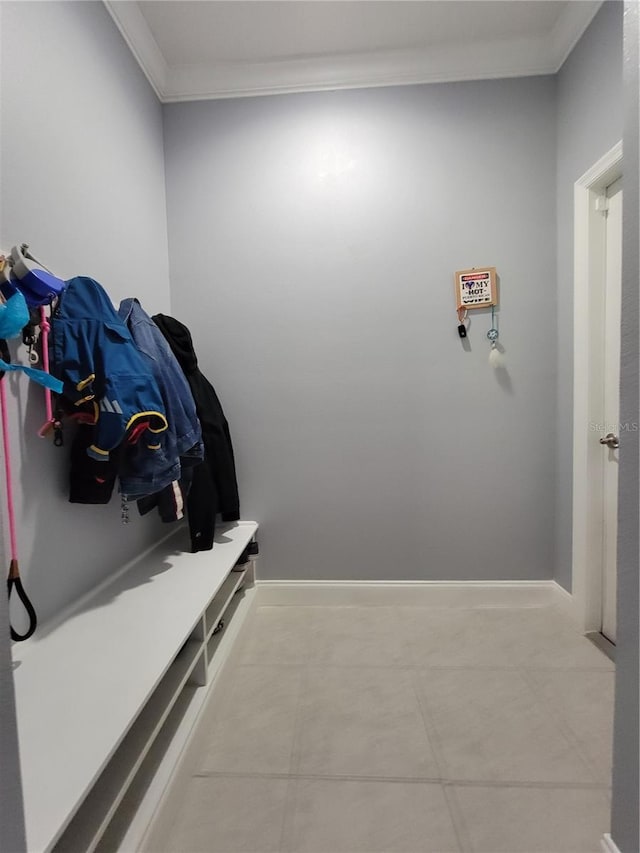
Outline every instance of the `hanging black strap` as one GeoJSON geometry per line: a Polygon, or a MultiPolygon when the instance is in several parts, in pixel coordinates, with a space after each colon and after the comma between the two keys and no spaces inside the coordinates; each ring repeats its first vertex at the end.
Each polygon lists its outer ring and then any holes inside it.
{"type": "Polygon", "coordinates": [[[35,631],[37,626],[37,615],[34,608],[23,587],[19,572],[17,560],[11,560],[7,585],[8,597],[10,601],[14,588],[18,597],[22,603],[29,619],[29,624],[25,634],[19,634],[11,625],[11,639],[16,642],[24,641],[31,637],[35,631]]]}
{"type": "MultiPolygon", "coordinates": [[[[10,363],[10,354],[8,346],[6,339],[0,339],[0,357],[6,364],[10,363]]],[[[0,381],[5,375],[6,371],[0,369],[0,381]]]]}

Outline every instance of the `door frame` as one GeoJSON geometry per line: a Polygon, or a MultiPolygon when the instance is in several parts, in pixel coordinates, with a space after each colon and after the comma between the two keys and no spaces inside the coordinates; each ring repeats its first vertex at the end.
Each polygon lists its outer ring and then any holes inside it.
{"type": "Polygon", "coordinates": [[[596,210],[595,202],[612,182],[622,176],[622,142],[619,142],[579,178],[574,184],[574,250],[573,329],[574,335],[573,360],[573,446],[572,591],[575,619],[583,632],[600,631],[602,620],[602,578],[603,494],[602,469],[605,461],[599,442],[590,440],[598,434],[594,424],[604,423],[602,356],[604,337],[602,326],[606,279],[605,260],[606,218],[596,210]]]}

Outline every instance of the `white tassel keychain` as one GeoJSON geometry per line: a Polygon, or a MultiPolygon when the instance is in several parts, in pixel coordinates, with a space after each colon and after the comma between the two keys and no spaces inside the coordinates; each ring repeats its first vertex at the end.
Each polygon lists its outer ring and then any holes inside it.
{"type": "Polygon", "coordinates": [[[487,333],[487,337],[491,343],[489,358],[489,362],[493,369],[498,369],[504,367],[505,363],[504,357],[502,353],[498,348],[497,341],[500,336],[495,324],[495,315],[494,306],[492,306],[492,324],[490,329],[487,333]]]}
{"type": "Polygon", "coordinates": [[[494,341],[491,346],[489,357],[489,362],[492,367],[496,369],[504,367],[505,363],[504,356],[497,347],[496,343],[494,341]]]}

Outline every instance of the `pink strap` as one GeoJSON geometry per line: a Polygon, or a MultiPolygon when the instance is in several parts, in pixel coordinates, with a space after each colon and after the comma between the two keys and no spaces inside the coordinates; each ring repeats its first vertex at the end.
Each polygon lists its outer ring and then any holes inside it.
{"type": "MultiPolygon", "coordinates": [[[[46,314],[45,306],[40,306],[40,321],[41,331],[43,367],[45,372],[49,374],[49,354],[48,339],[50,327],[46,314]]],[[[38,431],[39,437],[44,437],[54,423],[51,391],[47,388],[44,389],[45,397],[45,401],[46,421],[38,431]]]]}
{"type": "Polygon", "coordinates": [[[10,455],[8,418],[5,385],[5,378],[0,379],[0,404],[2,419],[2,431],[6,486],[7,504],[9,525],[11,556],[11,560],[17,560],[17,544],[15,514],[14,499],[12,485],[12,475],[10,455]]]}

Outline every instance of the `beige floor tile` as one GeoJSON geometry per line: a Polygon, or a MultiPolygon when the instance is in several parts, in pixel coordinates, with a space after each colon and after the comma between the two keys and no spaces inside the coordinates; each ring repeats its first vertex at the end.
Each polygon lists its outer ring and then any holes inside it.
{"type": "Polygon", "coordinates": [[[265,606],[257,608],[243,631],[234,661],[238,664],[280,665],[305,663],[308,655],[311,629],[311,619],[317,608],[276,606],[265,606]]]}
{"type": "Polygon", "coordinates": [[[289,853],[425,853],[446,853],[459,850],[453,826],[441,787],[435,784],[322,780],[298,780],[293,813],[289,816],[284,848],[289,853]]]}
{"type": "Polygon", "coordinates": [[[196,767],[197,771],[211,772],[288,773],[290,769],[296,713],[303,671],[295,666],[237,667],[228,680],[224,691],[215,691],[199,727],[196,747],[201,754],[196,767]]]}
{"type": "Polygon", "coordinates": [[[503,642],[509,646],[511,658],[516,665],[531,668],[589,668],[613,671],[615,666],[604,653],[576,630],[565,616],[553,607],[543,608],[504,609],[495,611],[495,629],[503,638],[503,642]]]}
{"type": "Polygon", "coordinates": [[[433,669],[416,673],[420,696],[435,734],[433,744],[444,765],[444,771],[449,779],[491,781],[560,782],[564,783],[594,781],[592,772],[563,733],[559,724],[549,712],[537,702],[535,695],[520,673],[514,670],[457,670],[433,669]]]}
{"type": "Polygon", "coordinates": [[[458,850],[447,801],[460,821],[460,840],[471,853],[589,853],[608,829],[609,795],[603,784],[609,779],[614,665],[552,608],[450,610],[442,609],[375,607],[261,607],[251,616],[203,714],[170,800],[165,804],[144,851],[148,853],[270,853],[282,849],[291,853],[410,853],[458,850]],[[240,777],[232,774],[297,773],[336,779],[240,777]],[[450,786],[388,779],[436,780],[440,777],[470,781],[480,784],[450,786]],[[599,782],[603,789],[570,787],[578,782],[599,782]],[[539,783],[558,783],[564,787],[545,787],[539,783]]]}
{"type": "Polygon", "coordinates": [[[465,787],[456,786],[453,792],[463,819],[463,834],[468,840],[472,853],[599,853],[601,836],[609,830],[609,805],[607,795],[600,790],[555,788],[465,787]]]}
{"type": "Polygon", "coordinates": [[[370,668],[310,668],[300,707],[298,772],[305,774],[421,778],[438,779],[439,773],[426,733],[420,708],[411,679],[412,673],[402,670],[370,668]]]}
{"type": "Polygon", "coordinates": [[[409,662],[421,667],[487,666],[491,667],[512,666],[567,668],[577,667],[613,670],[613,665],[603,653],[573,628],[564,616],[552,607],[534,608],[490,608],[460,609],[398,608],[401,630],[407,649],[409,662]]]}
{"type": "Polygon", "coordinates": [[[405,642],[407,650],[407,662],[420,667],[443,666],[512,666],[513,662],[510,652],[510,644],[506,642],[501,626],[499,612],[495,610],[444,608],[398,608],[401,634],[405,642]]]}
{"type": "Polygon", "coordinates": [[[315,665],[334,666],[387,666],[403,665],[407,663],[405,651],[400,634],[396,608],[390,607],[320,607],[315,609],[312,626],[309,662],[315,665]]]}
{"type": "Polygon", "coordinates": [[[529,671],[526,677],[542,698],[557,710],[578,739],[581,750],[591,763],[598,774],[598,780],[609,785],[611,780],[615,674],[611,672],[591,671],[541,671],[529,671]]]}
{"type": "Polygon", "coordinates": [[[157,822],[145,848],[146,853],[273,853],[279,852],[288,784],[286,780],[218,777],[194,777],[187,782],[184,788],[176,798],[171,821],[163,820],[157,822]]]}

